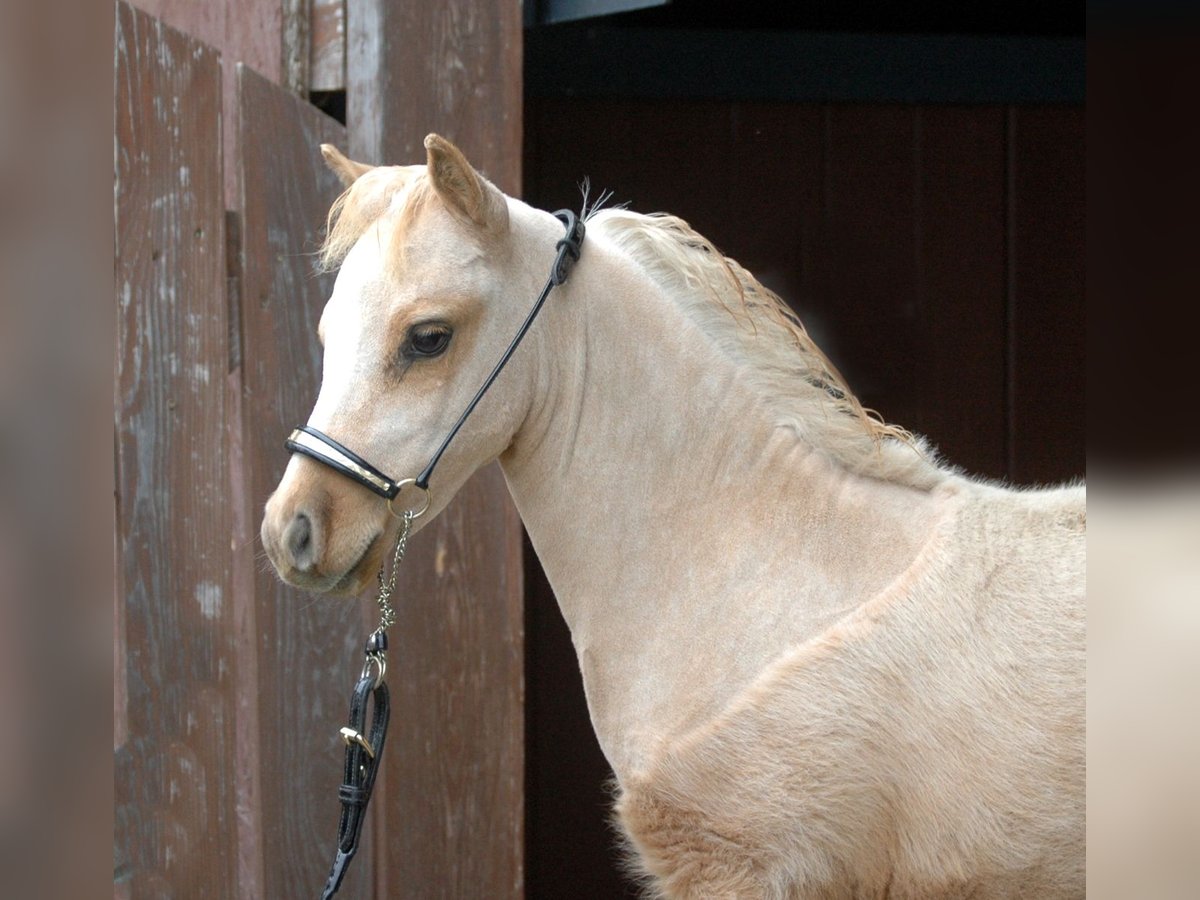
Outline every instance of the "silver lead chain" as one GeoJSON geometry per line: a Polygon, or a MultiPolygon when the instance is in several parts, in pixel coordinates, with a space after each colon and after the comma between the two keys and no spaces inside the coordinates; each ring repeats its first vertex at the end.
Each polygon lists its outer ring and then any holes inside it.
{"type": "Polygon", "coordinates": [[[377,600],[380,612],[380,621],[377,631],[385,631],[396,622],[396,612],[389,601],[394,591],[398,571],[405,554],[412,522],[415,517],[411,511],[406,511],[401,518],[400,529],[396,540],[390,575],[385,576],[386,566],[382,564],[378,574],[379,592],[377,600]]]}

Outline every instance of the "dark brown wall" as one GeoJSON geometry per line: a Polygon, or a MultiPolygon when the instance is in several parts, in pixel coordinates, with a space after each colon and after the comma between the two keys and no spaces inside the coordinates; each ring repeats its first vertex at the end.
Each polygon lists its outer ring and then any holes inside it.
{"type": "MultiPolygon", "coordinates": [[[[948,461],[973,473],[1023,484],[1058,482],[1084,473],[1083,112],[1077,108],[1034,108],[528,99],[526,109],[525,199],[540,208],[578,207],[581,178],[641,212],[678,213],[790,302],[867,406],[932,440],[948,461]]],[[[553,898],[572,885],[573,896],[620,896],[612,834],[604,828],[608,768],[592,736],[570,638],[532,552],[527,554],[527,656],[529,896],[553,898]]]]}
{"type": "Polygon", "coordinates": [[[579,205],[576,185],[585,175],[639,212],[668,211],[682,216],[789,301],[865,403],[888,419],[930,437],[949,461],[975,473],[1029,483],[1061,480],[1083,473],[1083,113],[1079,109],[626,102],[539,100],[528,103],[526,199],[538,206],[579,205]]]}

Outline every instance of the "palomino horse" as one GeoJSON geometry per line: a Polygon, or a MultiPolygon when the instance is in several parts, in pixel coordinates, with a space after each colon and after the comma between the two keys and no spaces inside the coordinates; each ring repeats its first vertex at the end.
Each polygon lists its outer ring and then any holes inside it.
{"type": "MultiPolygon", "coordinates": [[[[571,629],[595,731],[620,785],[616,813],[641,868],[661,896],[682,898],[1081,897],[1084,892],[1085,491],[1081,486],[1023,492],[975,480],[939,464],[920,440],[867,414],[781,301],[678,218],[609,210],[590,215],[581,258],[444,456],[430,487],[430,516],[440,511],[473,472],[496,458],[571,629]]],[[[426,165],[372,168],[323,147],[328,162],[348,187],[331,214],[324,261],[342,266],[317,332],[324,345],[324,380],[308,423],[388,472],[416,476],[499,358],[542,286],[563,230],[559,220],[498,192],[448,141],[431,134],[426,165]]],[[[306,456],[294,455],[266,509],[261,538],[283,580],[316,592],[359,592],[378,568],[399,526],[380,497],[306,456]]]]}

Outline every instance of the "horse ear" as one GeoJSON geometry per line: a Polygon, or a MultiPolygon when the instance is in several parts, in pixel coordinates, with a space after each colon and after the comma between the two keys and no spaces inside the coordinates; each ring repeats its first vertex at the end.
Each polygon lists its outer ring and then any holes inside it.
{"type": "Polygon", "coordinates": [[[339,178],[344,187],[349,187],[360,177],[373,169],[373,166],[351,160],[343,154],[334,146],[330,144],[320,144],[320,150],[329,169],[339,178]]]}
{"type": "Polygon", "coordinates": [[[439,195],[446,203],[486,230],[501,232],[507,227],[508,217],[507,205],[502,194],[473,168],[455,145],[436,134],[429,134],[423,143],[427,151],[427,168],[431,182],[439,195]]]}

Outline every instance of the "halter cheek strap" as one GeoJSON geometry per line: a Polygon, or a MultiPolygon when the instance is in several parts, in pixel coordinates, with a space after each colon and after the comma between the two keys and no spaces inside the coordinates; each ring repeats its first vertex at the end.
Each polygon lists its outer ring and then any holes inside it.
{"type": "Polygon", "coordinates": [[[586,230],[584,221],[570,210],[559,210],[553,215],[564,224],[565,234],[556,244],[557,253],[548,279],[529,313],[500,359],[441,443],[426,466],[416,478],[395,479],[387,475],[351,450],[320,431],[307,425],[293,429],[284,446],[291,452],[305,455],[335,470],[387,500],[391,510],[391,502],[406,485],[412,485],[426,492],[426,505],[416,515],[422,514],[429,507],[428,486],[434,470],[445,451],[510,359],[529,330],[553,288],[564,283],[574,263],[579,259],[586,230]]]}

